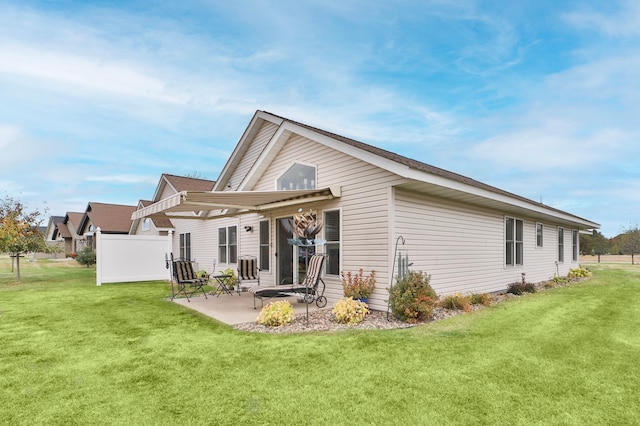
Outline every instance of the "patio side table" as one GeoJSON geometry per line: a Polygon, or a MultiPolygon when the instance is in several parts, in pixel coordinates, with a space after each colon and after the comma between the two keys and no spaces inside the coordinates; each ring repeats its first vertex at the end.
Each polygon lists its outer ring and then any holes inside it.
{"type": "MultiPolygon", "coordinates": [[[[215,295],[218,296],[223,293],[225,293],[229,295],[233,295],[232,290],[228,287],[226,283],[227,279],[231,278],[233,276],[228,274],[224,274],[220,275],[211,275],[210,278],[212,280],[215,287],[215,295]]],[[[212,290],[211,294],[214,295],[214,290],[212,290]]]]}

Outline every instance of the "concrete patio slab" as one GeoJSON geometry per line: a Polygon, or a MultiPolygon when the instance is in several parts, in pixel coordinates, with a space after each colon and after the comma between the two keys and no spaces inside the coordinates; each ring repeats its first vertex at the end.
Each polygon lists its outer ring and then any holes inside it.
{"type": "MultiPolygon", "coordinates": [[[[190,302],[185,298],[174,299],[174,302],[230,325],[240,324],[250,322],[254,322],[260,314],[261,306],[260,300],[256,301],[256,309],[253,308],[253,297],[250,293],[232,294],[233,295],[222,294],[218,296],[207,294],[207,299],[202,295],[190,297],[190,302]]],[[[297,297],[288,297],[286,298],[275,298],[270,301],[284,300],[289,300],[293,306],[296,314],[301,314],[306,313],[307,304],[298,302],[297,297]]],[[[309,304],[309,313],[318,310],[316,304],[309,304]]],[[[270,302],[269,301],[265,301],[265,305],[270,302]]]]}

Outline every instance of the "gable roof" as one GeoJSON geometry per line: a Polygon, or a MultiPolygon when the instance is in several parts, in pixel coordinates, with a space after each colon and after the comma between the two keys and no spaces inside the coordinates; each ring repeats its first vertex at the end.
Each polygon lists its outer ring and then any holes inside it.
{"type": "Polygon", "coordinates": [[[64,216],[50,216],[48,223],[49,224],[45,227],[45,231],[44,235],[47,240],[54,240],[57,236],[57,224],[64,222],[64,216]]]}
{"type": "Polygon", "coordinates": [[[50,223],[57,224],[63,222],[65,218],[64,216],[50,216],[50,223]]]}
{"type": "Polygon", "coordinates": [[[161,195],[168,184],[175,194],[182,191],[211,191],[214,187],[215,181],[203,179],[180,176],[165,173],[162,174],[154,195],[153,201],[159,201],[161,195]]]}
{"type": "Polygon", "coordinates": [[[215,190],[223,190],[252,141],[252,138],[265,121],[276,124],[278,128],[254,165],[237,189],[242,190],[251,188],[293,132],[297,134],[372,164],[408,179],[408,183],[400,186],[413,191],[498,210],[513,214],[525,214],[531,217],[543,219],[551,217],[559,222],[585,229],[600,228],[599,224],[553,207],[549,206],[453,172],[437,167],[337,134],[264,111],[259,110],[255,114],[216,182],[215,190]]]}
{"type": "Polygon", "coordinates": [[[69,223],[73,226],[76,231],[78,230],[82,220],[84,213],[78,212],[67,212],[63,223],[68,225],[69,223]]]}
{"type": "MultiPolygon", "coordinates": [[[[175,228],[169,218],[164,214],[160,214],[150,217],[154,226],[158,230],[171,230],[175,228]]],[[[142,217],[138,218],[132,219],[129,234],[135,234],[140,223],[143,218],[142,217]]],[[[139,200],[136,212],[141,210],[148,206],[149,206],[155,203],[149,200],[139,200]]]]}
{"type": "Polygon", "coordinates": [[[57,233],[61,236],[66,239],[68,238],[72,238],[72,234],[68,228],[66,223],[62,222],[58,223],[56,227],[57,233]]]}
{"type": "Polygon", "coordinates": [[[100,228],[103,233],[120,233],[127,234],[131,226],[131,214],[136,210],[136,206],[131,206],[93,202],[89,202],[86,209],[77,232],[84,233],[91,223],[95,229],[100,228]]]}
{"type": "MultiPolygon", "coordinates": [[[[548,206],[450,171],[440,168],[346,137],[263,111],[257,111],[225,165],[213,189],[213,194],[205,195],[192,194],[199,200],[193,202],[193,206],[201,206],[194,211],[205,209],[207,202],[211,206],[224,205],[224,202],[213,202],[218,198],[222,199],[221,192],[236,192],[240,201],[246,200],[251,194],[251,190],[292,134],[297,134],[343,153],[360,159],[404,178],[406,182],[396,186],[411,191],[504,212],[506,214],[521,215],[542,220],[552,219],[557,223],[582,229],[599,228],[599,224],[558,209],[548,206]],[[244,175],[240,184],[234,183],[234,191],[225,191],[235,170],[241,162],[259,130],[266,121],[276,125],[277,129],[250,168],[244,175]]],[[[171,209],[175,211],[187,211],[189,202],[189,194],[185,191],[182,195],[173,197],[144,210],[151,214],[171,209]],[[179,210],[184,202],[184,210],[179,210]]]]}
{"type": "MultiPolygon", "coordinates": [[[[174,227],[172,223],[168,217],[159,217],[157,216],[152,218],[153,223],[156,228],[169,229],[173,229],[174,227]]],[[[140,200],[139,207],[141,208],[146,207],[153,204],[153,201],[147,200],[140,200]]]]}

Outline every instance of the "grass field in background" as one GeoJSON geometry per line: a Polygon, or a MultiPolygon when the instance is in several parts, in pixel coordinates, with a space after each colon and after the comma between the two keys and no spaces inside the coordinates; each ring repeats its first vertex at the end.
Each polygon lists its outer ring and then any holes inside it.
{"type": "Polygon", "coordinates": [[[361,331],[284,335],[243,333],[164,299],[170,290],[164,282],[95,285],[95,270],[61,262],[23,262],[22,283],[15,284],[7,257],[0,262],[0,424],[355,424],[637,424],[640,400],[640,266],[593,264],[594,278],[587,282],[512,299],[483,310],[405,330],[361,331]]]}

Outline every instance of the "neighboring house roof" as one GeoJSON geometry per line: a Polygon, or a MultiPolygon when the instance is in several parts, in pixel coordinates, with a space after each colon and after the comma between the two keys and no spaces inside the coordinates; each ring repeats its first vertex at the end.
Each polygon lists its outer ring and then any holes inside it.
{"type": "Polygon", "coordinates": [[[179,176],[165,173],[161,175],[161,176],[158,186],[154,195],[153,201],[159,201],[161,195],[167,185],[171,187],[174,193],[177,193],[183,191],[211,191],[215,185],[215,181],[203,179],[179,176]]]}
{"type": "MultiPolygon", "coordinates": [[[[179,193],[182,191],[211,191],[215,185],[215,181],[204,179],[180,176],[164,173],[160,178],[154,194],[153,201],[144,200],[140,200],[137,207],[137,211],[167,197],[162,194],[170,193],[171,195],[179,193]],[[165,191],[168,186],[169,190],[165,191]]],[[[152,217],[154,226],[159,229],[166,230],[173,229],[174,227],[170,220],[164,215],[152,217]]],[[[139,219],[132,220],[129,233],[134,235],[139,225],[139,219]]]]}
{"type": "MultiPolygon", "coordinates": [[[[150,218],[156,230],[161,231],[166,231],[174,229],[174,227],[168,217],[161,215],[150,218]]],[[[141,223],[141,219],[135,219],[131,221],[131,226],[128,234],[135,234],[137,230],[141,223]]],[[[148,200],[139,200],[138,205],[136,211],[153,204],[155,202],[148,200]]]]}
{"type": "Polygon", "coordinates": [[[65,222],[64,221],[65,217],[63,216],[50,216],[50,223],[56,225],[59,223],[65,222]]]}
{"type": "Polygon", "coordinates": [[[66,239],[68,238],[72,238],[72,235],[66,224],[64,222],[62,223],[58,223],[57,226],[57,231],[59,235],[66,239]]]}
{"type": "Polygon", "coordinates": [[[50,241],[57,239],[57,225],[63,222],[65,218],[64,216],[50,216],[48,224],[45,230],[45,238],[50,241]]]}
{"type": "Polygon", "coordinates": [[[78,229],[78,234],[82,234],[89,230],[90,225],[93,225],[94,229],[100,228],[103,233],[118,233],[127,234],[131,226],[131,214],[136,210],[136,206],[132,206],[112,204],[93,202],[89,202],[78,229]]]}
{"type": "MultiPolygon", "coordinates": [[[[172,229],[173,225],[169,219],[169,218],[164,217],[166,218],[153,217],[152,221],[155,227],[161,229],[172,229]]],[[[140,206],[142,207],[146,207],[153,204],[153,201],[147,200],[140,200],[140,206]]]]}
{"type": "Polygon", "coordinates": [[[77,232],[78,231],[83,217],[85,213],[77,212],[67,212],[64,222],[68,226],[69,222],[77,232]]]}

